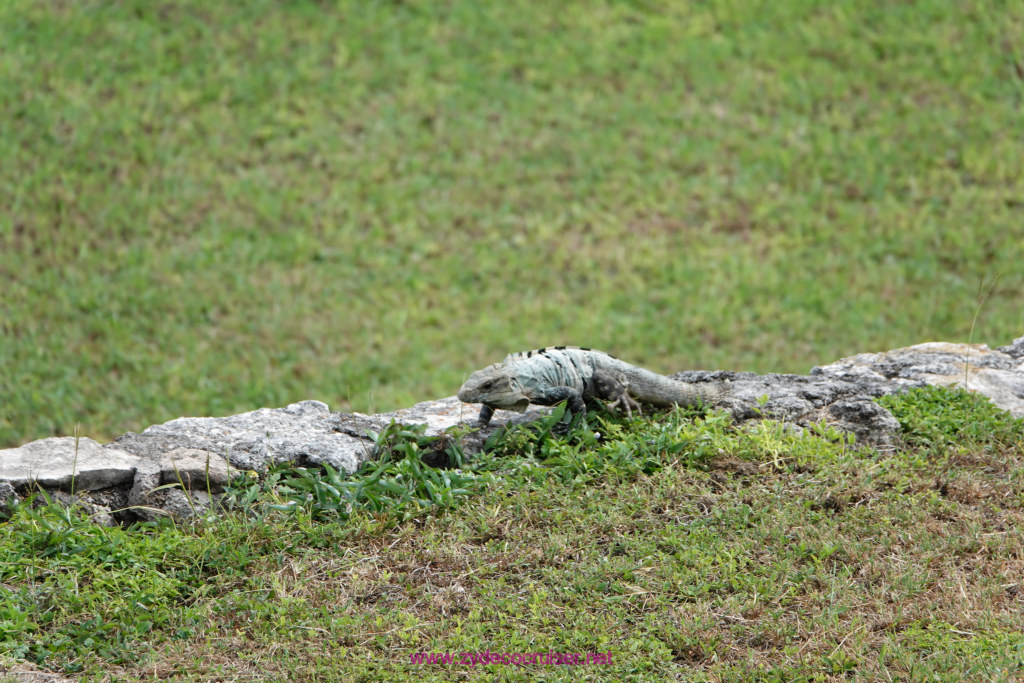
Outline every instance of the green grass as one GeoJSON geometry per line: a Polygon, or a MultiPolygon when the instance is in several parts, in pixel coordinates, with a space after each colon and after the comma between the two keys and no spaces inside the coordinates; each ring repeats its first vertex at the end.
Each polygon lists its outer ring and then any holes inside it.
{"type": "Polygon", "coordinates": [[[1012,448],[1024,442],[1024,422],[999,409],[985,396],[957,387],[927,386],[902,394],[894,394],[878,398],[878,403],[889,409],[901,423],[905,440],[909,445],[926,448],[984,444],[999,448],[1012,448]]]}
{"type": "MultiPolygon", "coordinates": [[[[265,480],[257,497],[235,497],[237,511],[187,527],[163,523],[105,530],[60,509],[20,506],[4,525],[0,547],[0,589],[6,593],[0,624],[0,653],[24,658],[44,670],[73,673],[85,680],[237,679],[391,681],[410,680],[619,680],[1010,680],[1024,673],[1023,546],[1021,542],[1024,425],[995,413],[981,418],[970,395],[945,389],[945,403],[991,427],[992,439],[979,429],[956,443],[919,443],[884,454],[860,448],[828,427],[800,434],[772,421],[735,427],[721,414],[664,413],[625,421],[595,413],[563,438],[550,433],[558,415],[493,443],[491,452],[449,474],[474,474],[488,483],[470,497],[429,506],[392,490],[394,505],[358,504],[340,516],[330,497],[307,496],[285,478],[265,480]],[[611,653],[611,663],[584,667],[487,665],[471,658],[486,653],[611,653]],[[451,664],[413,664],[418,653],[452,653],[451,664]]],[[[921,406],[938,397],[913,391],[889,402],[911,439],[921,406]]],[[[394,430],[386,437],[398,456],[429,445],[419,435],[394,430]]],[[[329,472],[310,491],[333,485],[329,472]]],[[[371,478],[355,479],[388,496],[371,478]]]]}
{"type": "Polygon", "coordinates": [[[100,440],[182,415],[220,415],[318,397],[336,409],[385,410],[452,393],[467,373],[512,351],[560,342],[594,346],[665,372],[695,367],[798,372],[842,356],[936,339],[963,341],[969,336],[979,281],[1002,275],[979,320],[973,339],[999,345],[1022,333],[1024,146],[1021,125],[1024,7],[1010,2],[684,2],[443,2],[75,2],[11,0],[0,9],[0,446],[81,430],[100,440]]]}
{"type": "MultiPolygon", "coordinates": [[[[75,2],[11,0],[0,7],[0,447],[75,430],[100,440],[181,415],[221,415],[317,397],[342,410],[385,410],[452,393],[466,374],[510,351],[561,342],[595,346],[664,372],[693,367],[798,372],[845,355],[938,339],[1001,344],[1022,333],[1024,148],[1022,132],[1024,5],[1008,2],[664,2],[336,2],[75,2]],[[973,326],[979,283],[1001,276],[973,326]]],[[[236,512],[189,527],[98,528],[56,508],[18,508],[0,535],[0,652],[85,678],[347,680],[536,680],[533,669],[410,665],[415,652],[612,652],[612,665],[582,672],[612,680],[1008,679],[1022,670],[1021,426],[962,395],[925,393],[892,400],[908,443],[895,453],[871,454],[828,432],[801,437],[770,425],[735,430],[718,417],[593,422],[567,439],[520,433],[456,474],[423,469],[414,458],[433,446],[405,434],[376,481],[297,471],[238,488],[236,512]]],[[[543,669],[548,679],[580,679],[581,669],[543,669]]]]}

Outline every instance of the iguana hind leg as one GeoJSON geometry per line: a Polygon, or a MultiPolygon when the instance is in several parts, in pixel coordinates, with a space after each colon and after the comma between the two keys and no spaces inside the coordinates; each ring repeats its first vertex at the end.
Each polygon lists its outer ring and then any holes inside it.
{"type": "Polygon", "coordinates": [[[636,410],[638,414],[643,414],[640,405],[628,394],[628,382],[620,374],[601,369],[596,369],[591,378],[591,391],[592,395],[603,400],[610,401],[607,406],[612,409],[624,408],[628,416],[632,418],[632,410],[636,410]]]}

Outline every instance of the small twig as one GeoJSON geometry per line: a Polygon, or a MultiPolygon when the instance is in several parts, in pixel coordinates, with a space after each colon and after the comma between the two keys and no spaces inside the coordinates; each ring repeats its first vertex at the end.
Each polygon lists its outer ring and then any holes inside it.
{"type": "Polygon", "coordinates": [[[977,635],[976,633],[972,632],[963,631],[955,629],[950,628],[949,630],[950,632],[958,634],[972,637],[977,635]]]}
{"type": "Polygon", "coordinates": [[[857,632],[864,629],[869,625],[863,624],[846,635],[832,651],[829,656],[831,657],[833,655],[841,648],[848,638],[857,632]]]}
{"type": "Polygon", "coordinates": [[[994,289],[999,280],[1001,273],[997,273],[986,287],[984,277],[979,282],[978,293],[976,297],[976,306],[970,330],[965,358],[964,388],[968,390],[969,370],[969,362],[972,341],[975,328],[981,310],[994,289]]]}
{"type": "Polygon", "coordinates": [[[71,491],[72,500],[75,494],[77,468],[77,461],[79,452],[80,430],[80,423],[76,422],[74,432],[75,445],[73,465],[72,466],[71,491]]]}
{"type": "Polygon", "coordinates": [[[301,626],[294,626],[291,628],[299,629],[315,631],[330,636],[331,632],[327,630],[315,627],[301,626]]]}

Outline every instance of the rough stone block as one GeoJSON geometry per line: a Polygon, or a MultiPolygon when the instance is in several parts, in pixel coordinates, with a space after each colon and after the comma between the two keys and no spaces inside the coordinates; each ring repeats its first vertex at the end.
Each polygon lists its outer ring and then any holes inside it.
{"type": "Polygon", "coordinates": [[[131,482],[135,475],[135,470],[140,458],[125,452],[103,447],[90,438],[54,437],[31,442],[18,448],[0,450],[0,481],[7,481],[16,488],[23,489],[37,484],[45,488],[60,488],[78,491],[98,489],[131,482]]]}

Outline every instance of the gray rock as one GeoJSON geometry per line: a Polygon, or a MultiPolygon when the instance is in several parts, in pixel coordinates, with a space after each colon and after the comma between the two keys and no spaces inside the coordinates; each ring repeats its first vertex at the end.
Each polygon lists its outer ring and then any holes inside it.
{"type": "Polygon", "coordinates": [[[812,376],[880,383],[888,382],[895,389],[926,384],[943,386],[958,385],[989,397],[995,405],[1009,412],[1016,417],[1024,417],[1024,338],[1019,338],[1011,345],[994,351],[984,344],[969,345],[940,342],[926,343],[879,353],[858,354],[812,370],[812,376]]]}
{"type": "Polygon", "coordinates": [[[202,510],[197,507],[193,508],[194,502],[190,505],[190,500],[185,491],[177,488],[171,488],[148,492],[143,496],[135,496],[132,511],[139,518],[145,521],[154,521],[162,517],[170,517],[177,520],[184,520],[195,516],[194,512],[201,514],[202,510]]]}
{"type": "Polygon", "coordinates": [[[137,516],[148,521],[161,514],[159,510],[164,498],[157,495],[160,491],[153,491],[161,485],[162,471],[159,460],[143,459],[138,466],[132,486],[128,493],[127,502],[137,516]]]}
{"type": "Polygon", "coordinates": [[[161,484],[178,483],[188,489],[194,489],[199,491],[222,492],[224,488],[239,471],[231,467],[225,459],[215,453],[198,449],[178,448],[168,453],[161,461],[161,484]]]}
{"type": "Polygon", "coordinates": [[[37,484],[46,488],[63,488],[84,491],[103,488],[132,482],[140,458],[120,450],[104,448],[92,439],[82,438],[77,440],[73,437],[54,437],[31,442],[18,448],[0,450],[0,481],[7,481],[16,488],[23,489],[37,484]]]}
{"type": "Polygon", "coordinates": [[[134,511],[143,520],[150,521],[166,516],[178,520],[184,520],[205,514],[211,506],[211,497],[204,492],[198,491],[187,492],[179,488],[168,488],[148,493],[143,501],[134,511]]]}
{"type": "Polygon", "coordinates": [[[1015,359],[1024,359],[1024,336],[1023,336],[1016,339],[1009,345],[997,348],[997,351],[1005,354],[1015,359]]]}
{"type": "Polygon", "coordinates": [[[65,491],[56,490],[48,493],[47,497],[39,496],[33,501],[35,506],[45,505],[48,497],[51,502],[66,508],[73,508],[86,515],[99,526],[110,527],[116,526],[117,523],[109,507],[92,502],[88,496],[81,494],[71,494],[65,491]]]}
{"type": "Polygon", "coordinates": [[[858,442],[884,446],[891,445],[893,438],[900,428],[899,422],[887,409],[867,398],[845,398],[828,406],[826,422],[833,426],[846,432],[854,434],[858,442]]]}
{"type": "Polygon", "coordinates": [[[259,439],[255,438],[241,440],[232,444],[228,450],[227,457],[230,463],[235,467],[241,470],[252,471],[264,471],[270,463],[276,462],[272,456],[266,439],[259,439]]]}
{"type": "Polygon", "coordinates": [[[761,418],[777,420],[803,427],[822,422],[854,435],[858,442],[879,446],[890,445],[900,425],[890,413],[870,400],[900,389],[888,381],[873,377],[852,376],[844,379],[783,374],[763,374],[716,371],[686,371],[671,376],[677,379],[695,384],[729,382],[731,394],[722,404],[737,422],[761,418]]]}
{"type": "Polygon", "coordinates": [[[124,451],[151,460],[160,460],[168,453],[179,448],[199,448],[188,436],[172,434],[141,434],[130,432],[119,437],[104,447],[124,451]]]}
{"type": "Polygon", "coordinates": [[[13,485],[7,481],[0,481],[0,512],[6,512],[10,510],[10,506],[12,501],[16,503],[20,501],[20,499],[13,485]]]}
{"type": "MultiPolygon", "coordinates": [[[[480,404],[468,404],[460,402],[455,395],[433,401],[422,402],[405,409],[373,415],[355,414],[366,420],[378,434],[393,421],[402,424],[426,424],[426,435],[439,435],[447,429],[468,420],[475,420],[479,412],[480,404]]],[[[507,411],[498,411],[499,417],[510,418],[519,414],[507,411]]]]}
{"type": "MultiPolygon", "coordinates": [[[[270,464],[288,462],[305,466],[328,464],[350,474],[375,454],[372,433],[381,433],[391,422],[426,425],[427,435],[439,435],[458,425],[474,426],[481,407],[450,397],[379,415],[332,414],[325,403],[307,400],[278,409],[265,409],[219,418],[181,418],[145,429],[141,434],[128,433],[103,447],[90,439],[80,438],[76,455],[74,437],[43,439],[14,449],[0,450],[0,508],[22,491],[38,486],[65,491],[50,496],[66,505],[77,505],[103,524],[171,516],[182,520],[215,507],[221,490],[239,470],[265,471],[270,464]],[[73,476],[75,496],[69,495],[73,476]]],[[[775,419],[799,429],[822,422],[855,435],[859,442],[880,446],[890,445],[900,426],[890,413],[871,399],[916,386],[959,384],[990,397],[997,406],[1024,417],[1024,339],[994,350],[982,345],[930,343],[884,352],[859,354],[812,370],[809,376],[794,375],[691,371],[672,376],[688,382],[729,382],[732,392],[723,405],[736,420],[775,419]]],[[[498,410],[488,429],[470,429],[459,440],[468,455],[478,452],[489,435],[503,426],[531,421],[552,409],[531,405],[525,414],[498,410]]]]}
{"type": "Polygon", "coordinates": [[[128,505],[128,489],[124,484],[108,488],[88,491],[80,494],[80,499],[84,502],[94,506],[97,511],[101,509],[109,512],[114,521],[118,523],[129,523],[134,521],[134,515],[126,509],[128,505]]]}
{"type": "MultiPolygon", "coordinates": [[[[168,516],[178,520],[184,520],[208,511],[212,503],[211,496],[204,490],[199,489],[190,491],[182,490],[181,483],[176,480],[170,482],[164,481],[168,474],[174,474],[170,458],[159,461],[153,460],[143,460],[140,464],[132,487],[128,493],[127,498],[131,511],[136,517],[145,521],[152,521],[161,517],[168,516]]],[[[197,476],[195,478],[189,477],[189,483],[205,484],[203,479],[197,476]]],[[[184,450],[185,458],[199,460],[195,456],[184,450]]]]}
{"type": "MultiPolygon", "coordinates": [[[[441,435],[448,429],[459,424],[473,426],[483,405],[462,403],[455,395],[434,401],[423,402],[406,409],[369,416],[358,415],[371,422],[373,430],[379,433],[393,421],[406,425],[419,424],[426,425],[425,434],[429,436],[441,435]]],[[[499,428],[531,422],[541,416],[549,413],[553,408],[531,404],[524,413],[504,410],[496,410],[492,422],[488,427],[473,431],[460,437],[459,442],[467,456],[472,456],[480,452],[490,435],[499,428]]]]}
{"type": "MultiPolygon", "coordinates": [[[[455,395],[445,398],[419,403],[408,408],[386,413],[371,415],[353,414],[365,421],[365,425],[378,433],[389,425],[392,421],[406,425],[419,424],[426,425],[425,434],[436,436],[457,425],[475,422],[483,405],[477,403],[471,404],[461,402],[455,395]]],[[[505,423],[528,422],[551,411],[550,407],[530,405],[525,414],[514,411],[496,410],[495,417],[505,423]]]]}
{"type": "Polygon", "coordinates": [[[209,451],[224,456],[235,469],[263,471],[273,463],[292,462],[301,465],[328,464],[350,474],[374,454],[373,441],[348,434],[344,428],[344,418],[331,413],[327,405],[319,401],[310,400],[292,404],[280,409],[263,409],[226,417],[198,417],[180,418],[145,429],[135,443],[142,445],[148,439],[159,437],[161,445],[181,446],[209,451]]]}

